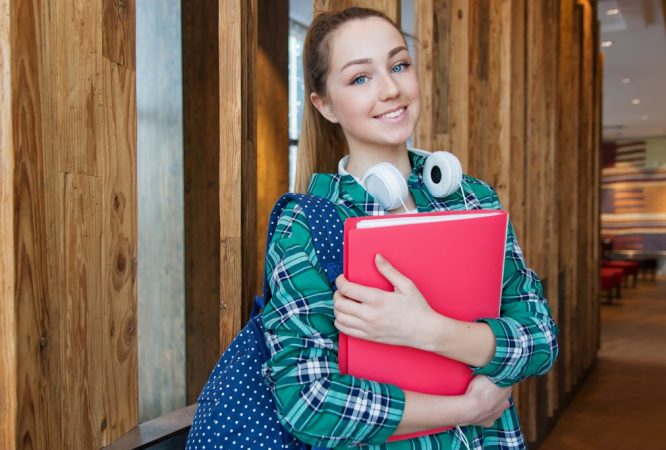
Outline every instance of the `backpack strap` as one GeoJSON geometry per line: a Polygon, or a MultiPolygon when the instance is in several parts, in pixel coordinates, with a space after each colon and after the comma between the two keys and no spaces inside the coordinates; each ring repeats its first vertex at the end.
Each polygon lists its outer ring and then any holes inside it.
{"type": "MultiPolygon", "coordinates": [[[[296,201],[303,209],[308,226],[311,232],[316,253],[320,264],[326,273],[329,284],[334,288],[334,282],[338,275],[342,273],[343,248],[343,222],[336,210],[335,204],[329,200],[322,197],[310,194],[303,194],[287,193],[278,199],[270,216],[266,242],[267,250],[277,226],[278,220],[284,210],[291,201],[296,201]]],[[[264,272],[262,296],[256,297],[252,313],[252,317],[267,304],[271,296],[268,279],[269,274],[264,272]]]]}

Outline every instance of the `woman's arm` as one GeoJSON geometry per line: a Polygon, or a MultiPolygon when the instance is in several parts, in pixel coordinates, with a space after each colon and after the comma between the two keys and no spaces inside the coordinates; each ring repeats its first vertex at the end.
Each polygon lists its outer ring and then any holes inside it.
{"type": "Polygon", "coordinates": [[[267,267],[272,296],[262,315],[271,357],[264,367],[264,377],[272,388],[279,418],[288,431],[302,441],[317,446],[332,447],[385,442],[392,434],[472,423],[493,415],[498,406],[507,400],[508,392],[493,385],[456,397],[443,397],[405,392],[398,387],[340,374],[337,359],[338,332],[333,323],[332,292],[324,274],[318,267],[315,251],[302,213],[292,205],[279,221],[275,236],[267,251],[267,267]]]}
{"type": "MultiPolygon", "coordinates": [[[[509,222],[506,244],[501,308],[499,318],[486,318],[473,323],[459,321],[440,315],[432,310],[414,284],[382,258],[377,258],[377,268],[394,286],[394,292],[388,292],[351,283],[342,276],[337,279],[338,290],[335,295],[336,327],[342,332],[355,337],[385,343],[408,346],[438,353],[473,366],[476,374],[486,375],[500,386],[510,386],[527,377],[546,373],[553,365],[558,353],[557,328],[551,316],[547,301],[543,296],[541,284],[534,272],[527,268],[512,226],[509,222]]],[[[493,207],[502,208],[493,191],[493,207]]]]}
{"type": "Polygon", "coordinates": [[[471,425],[491,426],[509,406],[509,397],[512,391],[511,387],[499,388],[485,376],[477,376],[472,381],[465,395],[461,396],[437,396],[405,391],[405,406],[403,416],[394,434],[399,435],[429,430],[448,425],[454,426],[471,425]]]}

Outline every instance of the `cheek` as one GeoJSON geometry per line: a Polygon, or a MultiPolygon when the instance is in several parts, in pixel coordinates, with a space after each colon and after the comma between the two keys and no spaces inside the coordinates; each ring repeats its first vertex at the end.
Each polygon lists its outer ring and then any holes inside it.
{"type": "Polygon", "coordinates": [[[369,91],[371,89],[361,89],[355,90],[351,89],[338,99],[338,109],[341,113],[341,119],[351,125],[358,122],[358,118],[363,117],[367,117],[372,112],[374,104],[372,96],[369,91]]]}

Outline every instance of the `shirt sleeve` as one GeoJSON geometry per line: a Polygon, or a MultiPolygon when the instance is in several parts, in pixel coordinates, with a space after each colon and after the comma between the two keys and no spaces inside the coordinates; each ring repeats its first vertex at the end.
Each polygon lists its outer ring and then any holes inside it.
{"type": "MultiPolygon", "coordinates": [[[[496,351],[492,359],[485,367],[474,368],[474,373],[487,376],[500,386],[510,386],[530,376],[541,375],[549,371],[552,367],[558,354],[558,346],[557,339],[558,329],[552,318],[550,309],[544,296],[541,283],[534,271],[526,267],[523,255],[516,238],[514,227],[509,223],[506,241],[502,295],[499,318],[486,318],[479,320],[488,324],[496,337],[496,351]]],[[[503,209],[493,190],[493,205],[495,209],[503,209]]]]}
{"type": "Polygon", "coordinates": [[[336,447],[383,443],[393,434],[403,415],[405,399],[404,392],[398,387],[340,374],[338,364],[338,330],[334,327],[333,294],[324,272],[319,267],[311,236],[302,210],[292,202],[278,221],[276,232],[266,254],[266,266],[272,296],[263,313],[265,333],[271,356],[263,368],[263,376],[273,392],[279,419],[288,431],[304,443],[319,447],[336,447]]]}

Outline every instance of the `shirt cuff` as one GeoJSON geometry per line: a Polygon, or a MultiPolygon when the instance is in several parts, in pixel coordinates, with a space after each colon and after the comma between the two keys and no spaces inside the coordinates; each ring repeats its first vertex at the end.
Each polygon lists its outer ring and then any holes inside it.
{"type": "Polygon", "coordinates": [[[519,363],[522,353],[522,349],[520,345],[516,345],[515,339],[504,319],[500,318],[484,318],[477,321],[478,322],[486,323],[491,329],[496,339],[496,346],[495,353],[489,362],[484,367],[472,367],[474,375],[483,375],[488,377],[500,387],[507,387],[515,383],[511,379],[510,374],[517,372],[517,364],[519,363]]]}
{"type": "Polygon", "coordinates": [[[375,434],[371,436],[367,443],[371,444],[381,444],[386,442],[395,432],[402,419],[404,413],[405,403],[405,395],[402,389],[394,385],[386,384],[385,387],[388,388],[388,396],[391,400],[389,407],[389,414],[384,425],[378,428],[375,434]]]}

